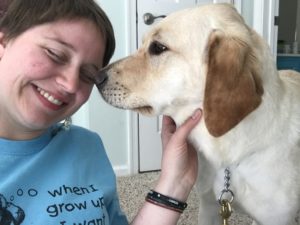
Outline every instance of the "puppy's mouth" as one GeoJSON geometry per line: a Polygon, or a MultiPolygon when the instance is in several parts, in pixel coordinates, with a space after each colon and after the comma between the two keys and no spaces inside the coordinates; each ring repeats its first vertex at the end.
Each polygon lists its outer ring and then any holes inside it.
{"type": "Polygon", "coordinates": [[[150,104],[137,94],[131,95],[131,91],[124,86],[117,82],[115,82],[114,85],[109,85],[103,86],[101,87],[97,86],[104,100],[109,104],[115,107],[122,109],[131,110],[137,112],[141,114],[150,116],[155,114],[155,110],[154,109],[150,104]]]}
{"type": "Polygon", "coordinates": [[[150,116],[155,114],[154,112],[154,108],[151,106],[142,101],[138,98],[133,98],[135,99],[128,100],[127,95],[123,96],[120,96],[116,94],[109,94],[109,95],[105,92],[101,92],[103,99],[109,104],[117,108],[128,110],[131,110],[140,113],[144,115],[150,116]]]}

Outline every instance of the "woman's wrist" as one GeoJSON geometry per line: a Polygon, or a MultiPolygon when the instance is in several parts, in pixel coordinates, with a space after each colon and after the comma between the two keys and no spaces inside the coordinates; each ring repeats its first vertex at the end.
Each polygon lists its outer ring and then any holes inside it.
{"type": "Polygon", "coordinates": [[[175,199],[179,201],[186,202],[190,193],[192,189],[194,184],[190,184],[189,182],[185,182],[184,179],[179,179],[176,181],[168,181],[168,179],[161,177],[158,181],[157,185],[155,186],[154,190],[162,194],[170,197],[175,199]]]}

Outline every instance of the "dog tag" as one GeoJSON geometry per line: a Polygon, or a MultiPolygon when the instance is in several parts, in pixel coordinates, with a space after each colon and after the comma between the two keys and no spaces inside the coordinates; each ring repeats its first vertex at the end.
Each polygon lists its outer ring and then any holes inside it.
{"type": "Polygon", "coordinates": [[[232,209],[229,201],[225,199],[224,198],[221,202],[221,205],[220,214],[222,218],[222,225],[228,225],[228,220],[232,213],[232,209]]]}

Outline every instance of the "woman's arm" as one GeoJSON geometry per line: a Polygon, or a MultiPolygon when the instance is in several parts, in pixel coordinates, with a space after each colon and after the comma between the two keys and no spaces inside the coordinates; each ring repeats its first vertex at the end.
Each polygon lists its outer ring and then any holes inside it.
{"type": "MultiPolygon", "coordinates": [[[[193,147],[187,143],[187,137],[191,131],[197,124],[200,120],[202,114],[200,110],[196,110],[194,114],[182,125],[176,129],[176,126],[174,122],[170,117],[164,116],[162,130],[162,140],[163,150],[161,174],[157,184],[154,190],[166,196],[168,196],[182,202],[186,201],[197,179],[198,165],[197,153],[193,147]]],[[[179,219],[180,213],[174,210],[162,207],[146,201],[131,224],[132,225],[175,225],[179,219]]]]}

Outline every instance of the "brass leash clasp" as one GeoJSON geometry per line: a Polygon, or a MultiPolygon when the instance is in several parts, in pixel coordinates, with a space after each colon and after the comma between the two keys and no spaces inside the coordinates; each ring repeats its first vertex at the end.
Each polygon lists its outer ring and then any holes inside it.
{"type": "Polygon", "coordinates": [[[228,225],[228,220],[230,217],[232,213],[232,209],[231,205],[234,199],[234,195],[233,191],[229,188],[230,186],[230,171],[228,167],[227,167],[224,172],[225,173],[224,180],[224,188],[221,192],[220,197],[219,195],[218,201],[221,207],[219,212],[222,218],[222,225],[228,225]]]}
{"type": "Polygon", "coordinates": [[[219,212],[222,218],[222,225],[228,225],[228,220],[230,217],[232,213],[232,210],[230,202],[227,200],[225,199],[221,201],[221,207],[220,212],[219,212]]]}

